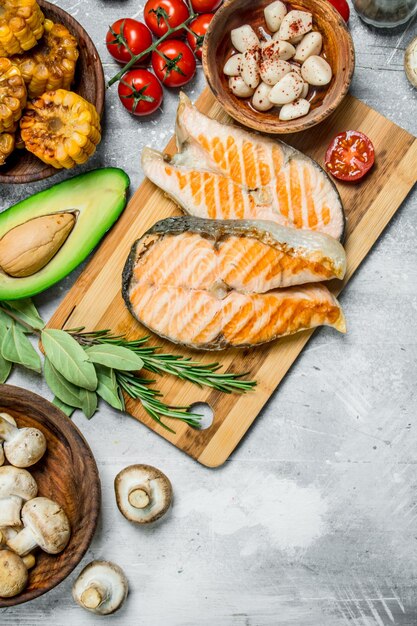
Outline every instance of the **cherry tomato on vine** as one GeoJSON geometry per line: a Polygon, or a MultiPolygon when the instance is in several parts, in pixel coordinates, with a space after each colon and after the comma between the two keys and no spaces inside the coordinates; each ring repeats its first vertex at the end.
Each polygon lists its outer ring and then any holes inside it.
{"type": "MultiPolygon", "coordinates": [[[[112,57],[117,61],[124,64],[130,61],[131,57],[141,53],[149,47],[152,43],[152,36],[150,31],[146,25],[134,19],[126,18],[117,20],[109,29],[106,36],[106,42],[107,48],[112,57]]],[[[137,66],[147,63],[150,53],[138,60],[137,66]]]]}
{"type": "Polygon", "coordinates": [[[162,83],[168,87],[179,87],[184,85],[192,79],[196,70],[196,61],[194,55],[187,44],[180,40],[166,40],[157,46],[157,51],[153,51],[151,61],[155,73],[162,83]]]}
{"type": "Polygon", "coordinates": [[[348,22],[350,15],[350,11],[349,6],[347,2],[347,0],[329,0],[329,1],[336,9],[341,15],[343,19],[347,22],[348,22]]]}
{"type": "Polygon", "coordinates": [[[370,170],[374,163],[375,157],[374,147],[370,139],[364,134],[358,131],[349,130],[336,135],[327,150],[325,160],[326,169],[336,178],[345,181],[356,181],[360,179],[370,170]]]}
{"type": "Polygon", "coordinates": [[[191,48],[194,52],[197,57],[201,60],[202,56],[202,47],[204,39],[204,36],[206,33],[209,25],[214,16],[214,13],[206,13],[201,15],[200,15],[189,23],[188,27],[195,34],[191,34],[188,30],[187,33],[187,41],[191,48]]]}
{"type": "MultiPolygon", "coordinates": [[[[166,33],[168,29],[167,22],[171,28],[177,27],[189,18],[189,9],[183,0],[148,0],[145,5],[144,10],[144,18],[147,25],[156,37],[160,37],[166,33]]],[[[169,35],[168,38],[175,38],[181,36],[185,32],[181,29],[169,35]]]]}
{"type": "Polygon", "coordinates": [[[222,3],[222,0],[191,0],[191,5],[195,13],[207,13],[216,11],[222,3]]]}
{"type": "Polygon", "coordinates": [[[136,69],[128,72],[124,75],[118,86],[118,91],[119,97],[124,107],[134,115],[139,116],[144,116],[152,113],[161,105],[163,98],[163,90],[161,85],[156,76],[149,71],[144,69],[136,69]]]}

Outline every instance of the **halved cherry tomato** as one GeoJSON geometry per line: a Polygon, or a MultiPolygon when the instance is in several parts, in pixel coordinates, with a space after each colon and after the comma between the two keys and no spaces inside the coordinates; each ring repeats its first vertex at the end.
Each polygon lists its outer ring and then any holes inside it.
{"type": "MultiPolygon", "coordinates": [[[[150,31],[146,25],[134,19],[126,18],[117,20],[109,29],[106,36],[106,42],[107,48],[112,57],[117,61],[124,64],[130,61],[131,57],[139,54],[152,45],[152,36],[150,31]]],[[[137,65],[142,65],[147,63],[150,53],[138,60],[137,65]]]]}
{"type": "Polygon", "coordinates": [[[202,47],[205,35],[207,31],[209,25],[214,16],[214,13],[206,13],[199,16],[192,21],[190,23],[188,26],[191,32],[187,31],[187,41],[197,57],[201,60],[202,56],[202,47]]]}
{"type": "MultiPolygon", "coordinates": [[[[189,18],[189,9],[183,0],[148,0],[145,5],[144,10],[144,17],[147,25],[158,39],[168,31],[167,22],[171,28],[177,27],[189,18]]],[[[177,38],[183,35],[185,30],[181,29],[171,34],[168,38],[177,38]]]]}
{"type": "Polygon", "coordinates": [[[336,9],[341,15],[343,19],[347,22],[348,22],[350,15],[350,11],[349,6],[347,2],[347,0],[329,0],[329,1],[336,9]]]}
{"type": "Polygon", "coordinates": [[[118,85],[118,91],[119,97],[124,107],[134,115],[139,116],[144,116],[152,113],[161,105],[163,98],[163,90],[160,83],[154,74],[147,70],[141,69],[128,71],[118,85]]]}
{"type": "Polygon", "coordinates": [[[360,179],[370,170],[374,163],[375,157],[374,147],[370,139],[364,134],[358,131],[349,130],[336,135],[327,150],[325,160],[326,169],[336,178],[345,181],[356,181],[360,179]]]}
{"type": "Polygon", "coordinates": [[[151,61],[155,73],[162,83],[168,87],[179,87],[184,85],[192,79],[196,70],[196,61],[194,56],[188,45],[184,42],[180,40],[166,40],[157,46],[157,51],[153,51],[151,61]]]}
{"type": "Polygon", "coordinates": [[[191,0],[191,5],[195,13],[207,13],[216,11],[222,3],[222,0],[191,0]]]}

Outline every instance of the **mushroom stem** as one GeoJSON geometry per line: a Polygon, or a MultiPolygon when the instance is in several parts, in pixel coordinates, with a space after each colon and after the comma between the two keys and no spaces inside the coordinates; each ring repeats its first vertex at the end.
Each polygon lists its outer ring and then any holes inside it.
{"type": "Polygon", "coordinates": [[[21,557],[23,562],[27,569],[30,569],[34,567],[36,563],[36,559],[35,556],[31,553],[23,557],[21,557]]]}
{"type": "Polygon", "coordinates": [[[30,527],[25,527],[14,537],[8,542],[8,547],[20,556],[26,555],[39,545],[38,544],[30,527]]]}
{"type": "Polygon", "coordinates": [[[148,490],[143,486],[139,486],[137,487],[133,487],[129,492],[128,496],[128,500],[131,505],[132,506],[137,509],[143,509],[147,507],[150,502],[150,494],[148,490]]]}
{"type": "Polygon", "coordinates": [[[9,497],[0,498],[0,527],[16,526],[21,523],[20,514],[23,502],[21,497],[13,495],[7,496],[9,497]]]}
{"type": "Polygon", "coordinates": [[[98,608],[104,602],[108,600],[110,594],[108,588],[103,585],[99,582],[92,582],[83,592],[80,597],[80,601],[83,606],[88,609],[93,610],[98,608]]]}

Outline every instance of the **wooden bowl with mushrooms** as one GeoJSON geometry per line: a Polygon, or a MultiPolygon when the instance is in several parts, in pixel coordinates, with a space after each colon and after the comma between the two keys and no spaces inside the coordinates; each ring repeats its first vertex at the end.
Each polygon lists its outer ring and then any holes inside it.
{"type": "MultiPolygon", "coordinates": [[[[217,11],[208,28],[203,44],[203,67],[207,81],[214,95],[229,115],[245,126],[271,134],[285,134],[303,131],[325,120],[340,104],[348,91],[353,73],[355,61],[353,42],[346,24],[328,0],[300,0],[277,3],[271,0],[226,0],[221,9],[217,11]],[[232,43],[231,32],[245,25],[251,26],[261,44],[258,49],[255,38],[254,50],[257,58],[258,72],[261,61],[265,63],[267,69],[262,74],[259,84],[264,85],[264,77],[268,74],[271,63],[271,48],[265,55],[262,46],[279,36],[279,26],[275,32],[268,27],[264,11],[271,3],[285,5],[286,12],[299,11],[312,14],[312,23],[306,33],[316,32],[321,36],[321,52],[314,52],[315,57],[320,56],[321,62],[331,73],[331,79],[322,86],[310,84],[304,93],[301,85],[291,85],[292,90],[297,87],[295,102],[308,102],[307,111],[293,120],[288,110],[281,120],[285,99],[273,106],[269,101],[270,92],[257,100],[268,101],[269,109],[256,110],[253,96],[258,87],[248,88],[249,94],[238,96],[237,82],[243,80],[241,66],[227,76],[224,72],[226,62],[240,51],[232,43]],[[230,85],[231,77],[236,82],[234,94],[230,85]]],[[[282,78],[288,81],[284,71],[295,73],[301,78],[302,62],[290,69],[283,69],[285,64],[294,62],[293,56],[288,56],[288,44],[285,51],[275,59],[281,61],[282,78]]],[[[291,38],[288,34],[285,42],[296,48],[302,42],[302,35],[291,38]]],[[[267,85],[276,86],[272,79],[267,85]]],[[[289,106],[294,100],[287,100],[289,106]]],[[[292,81],[297,83],[297,75],[292,81]]],[[[248,81],[253,80],[253,74],[248,81]]]]}
{"type": "MultiPolygon", "coordinates": [[[[1,543],[8,539],[7,545],[0,545],[0,564],[5,570],[6,564],[21,576],[23,571],[21,566],[16,567],[12,560],[6,558],[4,547],[13,548],[22,553],[28,569],[27,587],[22,584],[21,592],[12,597],[0,597],[0,607],[13,606],[33,599],[45,593],[63,581],[78,564],[89,546],[97,525],[101,499],[100,481],[96,464],[90,448],[81,433],[68,417],[55,406],[43,398],[26,390],[9,385],[0,385],[0,413],[8,414],[14,419],[20,432],[8,428],[7,441],[3,443],[5,464],[1,466],[0,491],[5,488],[6,483],[16,479],[5,475],[12,472],[19,476],[19,494],[23,500],[23,507],[20,514],[25,524],[25,528],[17,533],[13,528],[11,534],[3,529],[1,543]],[[21,456],[16,456],[16,445],[22,437],[33,438],[38,431],[42,434],[34,439],[46,440],[46,451],[40,459],[29,467],[21,456]],[[25,555],[33,543],[33,533],[40,547],[33,551],[35,566],[25,555]],[[55,529],[37,528],[41,519],[55,519],[55,529]],[[6,463],[17,458],[20,465],[19,469],[6,463]],[[27,484],[22,485],[22,479],[26,474],[27,484]],[[68,540],[67,517],[69,521],[70,535],[68,540]],[[37,497],[33,498],[37,486],[37,497]]],[[[36,440],[33,454],[40,455],[39,445],[36,440]]],[[[37,459],[35,455],[26,462],[31,463],[37,459]]],[[[2,506],[2,516],[7,513],[2,506]]],[[[8,514],[14,514],[11,509],[8,514]]]]}

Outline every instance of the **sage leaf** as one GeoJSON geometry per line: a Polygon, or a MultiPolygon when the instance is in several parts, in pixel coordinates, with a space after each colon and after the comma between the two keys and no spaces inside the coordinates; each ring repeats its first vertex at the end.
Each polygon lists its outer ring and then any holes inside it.
{"type": "Polygon", "coordinates": [[[39,330],[44,329],[45,323],[40,316],[38,312],[31,299],[21,299],[23,300],[7,301],[6,302],[7,307],[18,313],[20,318],[34,328],[39,330]]]}
{"type": "Polygon", "coordinates": [[[79,408],[81,409],[83,404],[80,396],[81,390],[80,388],[74,385],[64,378],[55,368],[49,359],[45,357],[44,366],[44,376],[49,388],[59,400],[69,406],[79,408]]]}
{"type": "MultiPolygon", "coordinates": [[[[10,328],[12,319],[2,310],[0,310],[0,337],[1,339],[4,335],[3,333],[8,329],[10,328]]],[[[0,302],[0,306],[4,303],[0,302]]]]}
{"type": "Polygon", "coordinates": [[[28,339],[16,324],[12,321],[11,325],[8,331],[6,332],[1,345],[1,354],[4,359],[23,366],[34,371],[41,372],[41,362],[40,357],[28,339]]]}
{"type": "Polygon", "coordinates": [[[52,401],[52,405],[53,404],[56,406],[70,418],[76,408],[68,405],[63,402],[62,402],[56,395],[52,401]]]}
{"type": "Polygon", "coordinates": [[[12,367],[12,363],[9,361],[5,360],[0,354],[0,383],[4,383],[7,379],[11,371],[12,367]]]}
{"type": "Polygon", "coordinates": [[[116,409],[120,410],[124,410],[124,402],[120,394],[115,375],[113,370],[104,366],[98,365],[97,364],[96,369],[98,380],[97,394],[111,406],[116,409]]]}
{"type": "Polygon", "coordinates": [[[79,387],[92,391],[96,390],[98,382],[94,366],[89,360],[88,356],[84,350],[70,334],[62,330],[56,329],[44,329],[41,334],[41,340],[45,353],[57,371],[70,382],[79,387]]]}
{"type": "Polygon", "coordinates": [[[85,349],[90,361],[107,367],[124,371],[137,371],[143,368],[143,361],[137,354],[125,347],[109,344],[101,344],[97,345],[94,345],[85,349]]]}
{"type": "Polygon", "coordinates": [[[97,408],[97,396],[96,392],[90,391],[86,389],[80,389],[80,397],[82,404],[82,409],[86,417],[89,419],[93,416],[97,408]]]}

